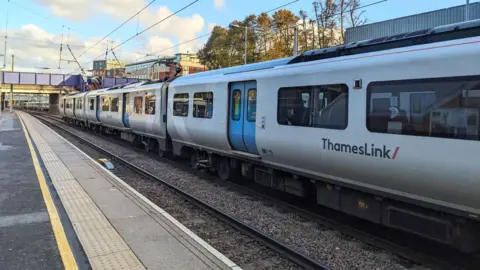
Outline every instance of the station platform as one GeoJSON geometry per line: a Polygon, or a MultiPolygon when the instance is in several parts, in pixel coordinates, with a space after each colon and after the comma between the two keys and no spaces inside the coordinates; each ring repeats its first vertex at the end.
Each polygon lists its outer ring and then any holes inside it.
{"type": "Polygon", "coordinates": [[[241,268],[197,236],[167,213],[38,120],[24,112],[7,113],[3,111],[0,117],[0,269],[233,269],[237,270],[241,268]]]}

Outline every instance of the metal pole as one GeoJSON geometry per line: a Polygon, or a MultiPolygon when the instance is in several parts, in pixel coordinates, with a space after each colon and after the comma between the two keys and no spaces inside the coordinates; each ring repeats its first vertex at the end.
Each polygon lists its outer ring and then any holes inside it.
{"type": "Polygon", "coordinates": [[[465,15],[465,21],[468,21],[469,19],[469,0],[466,0],[465,15]]]}
{"type": "Polygon", "coordinates": [[[296,56],[297,56],[298,52],[298,29],[296,25],[294,28],[294,50],[293,55],[296,56]]]}
{"type": "MultiPolygon", "coordinates": [[[[10,87],[10,101],[9,99],[10,107],[10,113],[12,113],[13,109],[13,84],[11,84],[10,87]]],[[[12,58],[11,69],[13,73],[14,70],[14,56],[12,53],[11,60],[12,58]]]]}
{"type": "Polygon", "coordinates": [[[248,27],[245,27],[245,50],[244,61],[246,65],[247,63],[247,39],[248,31],[248,27]]]}

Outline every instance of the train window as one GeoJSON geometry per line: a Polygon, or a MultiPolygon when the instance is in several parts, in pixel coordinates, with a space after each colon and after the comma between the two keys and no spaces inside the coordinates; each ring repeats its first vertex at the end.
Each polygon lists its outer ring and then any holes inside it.
{"type": "Polygon", "coordinates": [[[194,95],[193,110],[193,117],[200,118],[207,118],[211,119],[213,115],[213,92],[203,92],[199,93],[195,93],[194,95]]]}
{"type": "Polygon", "coordinates": [[[95,101],[93,98],[89,100],[90,106],[89,104],[89,109],[92,110],[94,110],[95,105],[94,107],[95,101]]]}
{"type": "Polygon", "coordinates": [[[135,97],[134,100],[134,112],[137,114],[142,114],[143,108],[143,97],[135,97]]]}
{"type": "Polygon", "coordinates": [[[153,115],[155,114],[156,106],[156,95],[148,95],[146,96],[145,97],[145,114],[153,115]]]}
{"type": "Polygon", "coordinates": [[[367,114],[366,125],[371,132],[433,137],[470,140],[479,140],[480,120],[480,76],[466,76],[464,77],[457,77],[376,82],[370,83],[367,88],[367,114]]]}
{"type": "Polygon", "coordinates": [[[233,91],[232,100],[233,105],[232,108],[232,120],[238,121],[239,119],[240,121],[241,113],[241,91],[237,89],[233,91]]]}
{"type": "Polygon", "coordinates": [[[111,107],[110,111],[113,112],[118,112],[119,110],[119,99],[117,98],[112,98],[111,101],[111,107]]]}
{"type": "Polygon", "coordinates": [[[257,90],[254,88],[250,89],[249,89],[247,93],[248,97],[247,102],[247,121],[250,122],[255,122],[256,120],[256,98],[257,90]]]}
{"type": "Polygon", "coordinates": [[[173,113],[174,116],[180,116],[187,117],[188,115],[189,98],[189,94],[185,94],[187,93],[183,94],[176,94],[174,95],[173,108],[174,108],[173,113]]]}
{"type": "Polygon", "coordinates": [[[102,97],[102,111],[109,111],[110,99],[106,97],[102,97]]]}
{"type": "Polygon", "coordinates": [[[305,86],[298,87],[280,88],[278,94],[277,120],[280,125],[286,125],[312,127],[334,129],[345,129],[348,124],[348,87],[344,84],[335,84],[331,85],[305,86]]]}

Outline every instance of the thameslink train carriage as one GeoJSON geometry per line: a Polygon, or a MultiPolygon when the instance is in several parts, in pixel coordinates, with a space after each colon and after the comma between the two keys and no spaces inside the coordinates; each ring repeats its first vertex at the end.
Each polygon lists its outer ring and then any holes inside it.
{"type": "Polygon", "coordinates": [[[131,140],[131,136],[140,136],[150,150],[150,138],[156,139],[159,152],[171,151],[174,155],[189,157],[193,166],[216,171],[222,179],[228,179],[238,174],[264,185],[303,197],[316,196],[318,204],[391,227],[408,231],[469,251],[478,247],[479,234],[480,196],[479,170],[475,157],[480,150],[479,140],[480,124],[480,20],[309,52],[297,57],[207,72],[180,77],[170,82],[137,85],[129,89],[101,90],[86,95],[105,99],[95,109],[102,126],[120,132],[122,138],[131,140]],[[154,106],[154,116],[146,113],[154,106]]]}

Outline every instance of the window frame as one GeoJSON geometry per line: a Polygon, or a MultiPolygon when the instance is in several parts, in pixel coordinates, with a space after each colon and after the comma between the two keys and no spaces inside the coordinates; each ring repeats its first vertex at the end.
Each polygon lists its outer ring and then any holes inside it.
{"type": "Polygon", "coordinates": [[[242,103],[242,91],[239,89],[234,89],[232,92],[232,97],[231,95],[232,101],[232,103],[231,120],[235,121],[239,121],[241,119],[242,103]],[[238,119],[236,119],[234,97],[235,99],[235,92],[239,92],[240,94],[239,102],[239,106],[238,119]]]}
{"type": "MultiPolygon", "coordinates": [[[[280,87],[277,92],[277,123],[282,126],[302,127],[309,128],[315,128],[333,130],[347,130],[349,123],[349,105],[350,89],[348,84],[344,82],[338,83],[325,84],[305,85],[280,87]],[[306,88],[311,88],[308,92],[309,96],[307,109],[310,111],[310,115],[315,109],[315,99],[320,93],[324,93],[327,91],[318,91],[317,88],[322,89],[334,86],[342,87],[342,91],[338,96],[339,98],[342,94],[346,94],[345,101],[345,125],[342,127],[338,127],[334,125],[318,125],[314,124],[302,125],[289,125],[279,121],[280,109],[280,101],[279,103],[280,92],[283,90],[290,90],[306,88]]],[[[330,101],[329,101],[327,105],[323,108],[321,110],[328,107],[335,99],[330,101]]],[[[306,91],[301,94],[307,93],[306,91]]]]}
{"type": "Polygon", "coordinates": [[[247,122],[256,122],[256,118],[257,96],[257,88],[252,88],[248,89],[247,93],[246,108],[247,106],[246,112],[246,116],[247,122]],[[255,91],[255,116],[252,121],[250,117],[250,104],[249,106],[250,98],[250,94],[249,96],[250,91],[255,91]]]}
{"type": "MultiPolygon", "coordinates": [[[[155,115],[156,113],[157,106],[156,105],[156,96],[155,92],[154,94],[149,93],[151,94],[146,94],[144,100],[145,107],[144,109],[144,113],[147,115],[155,115]],[[146,108],[150,106],[147,106],[147,98],[150,98],[148,97],[153,97],[154,107],[154,109],[152,113],[149,113],[146,108]]],[[[150,102],[150,99],[149,100],[150,102]]]]}
{"type": "Polygon", "coordinates": [[[110,112],[119,112],[119,101],[120,101],[118,97],[110,97],[110,112]],[[115,100],[117,101],[116,106],[116,110],[112,110],[114,109],[113,105],[113,101],[115,100]]]}
{"type": "Polygon", "coordinates": [[[138,96],[134,96],[134,100],[133,113],[135,114],[139,114],[139,115],[143,114],[144,100],[143,96],[136,95],[138,96]],[[136,100],[139,100],[137,99],[141,99],[140,106],[141,104],[142,108],[141,106],[137,112],[137,104],[136,100]]]}
{"type": "Polygon", "coordinates": [[[208,91],[206,92],[195,92],[193,96],[193,104],[192,108],[193,108],[192,114],[194,118],[207,119],[212,119],[213,117],[213,111],[214,99],[214,95],[213,91],[208,91]],[[208,117],[200,116],[199,117],[197,113],[196,115],[196,105],[195,103],[197,98],[196,96],[197,94],[202,95],[202,101],[206,101],[207,105],[206,103],[205,109],[208,113],[209,109],[209,103],[207,103],[211,100],[212,111],[211,115],[208,115],[208,117]],[[203,99],[203,94],[210,94],[211,96],[211,98],[203,99]]]}
{"type": "MultiPolygon", "coordinates": [[[[175,93],[173,97],[173,113],[172,111],[173,116],[184,117],[188,117],[190,108],[190,98],[189,93],[175,93]],[[176,106],[177,102],[181,102],[185,103],[185,99],[186,100],[187,108],[186,115],[183,115],[184,111],[182,111],[182,114],[176,114],[176,106]],[[176,97],[176,96],[180,96],[178,95],[186,95],[186,98],[182,98],[182,101],[176,101],[176,97]]],[[[180,98],[177,97],[179,100],[180,98]]]]}
{"type": "Polygon", "coordinates": [[[91,111],[95,110],[95,98],[90,98],[89,101],[90,101],[89,104],[90,102],[89,106],[89,110],[91,111]]]}
{"type": "MultiPolygon", "coordinates": [[[[370,122],[371,108],[371,97],[374,92],[373,91],[375,87],[388,86],[399,86],[404,85],[406,86],[415,84],[436,83],[462,82],[478,81],[480,85],[480,75],[469,75],[467,76],[436,77],[395,80],[383,81],[372,81],[367,85],[366,92],[366,111],[365,126],[368,132],[376,134],[408,136],[442,139],[468,141],[472,139],[457,138],[443,137],[432,135],[430,130],[427,135],[420,132],[416,134],[401,133],[394,133],[371,130],[370,122]]],[[[406,91],[402,93],[414,93],[412,94],[431,92],[424,90],[422,91],[406,91]]],[[[411,114],[408,122],[413,123],[412,119],[413,119],[411,114]]],[[[377,92],[375,93],[392,93],[387,91],[377,92]]],[[[411,103],[411,94],[407,102],[411,103]]],[[[397,108],[400,108],[400,100],[398,100],[398,104],[397,108]]],[[[476,141],[480,141],[480,128],[479,131],[479,137],[476,141]]],[[[464,107],[453,107],[457,109],[466,108],[464,107]]],[[[431,114],[431,110],[426,113],[427,114],[431,114]]],[[[433,92],[437,93],[435,88],[433,92]]],[[[480,106],[478,109],[480,115],[480,106]]]]}
{"type": "Polygon", "coordinates": [[[104,97],[101,96],[102,101],[102,107],[101,105],[102,111],[103,112],[108,112],[110,109],[110,98],[106,96],[102,96],[104,97]],[[108,101],[108,104],[106,105],[105,106],[105,101],[108,101]],[[107,106],[108,106],[108,109],[105,110],[104,107],[107,106]]]}

